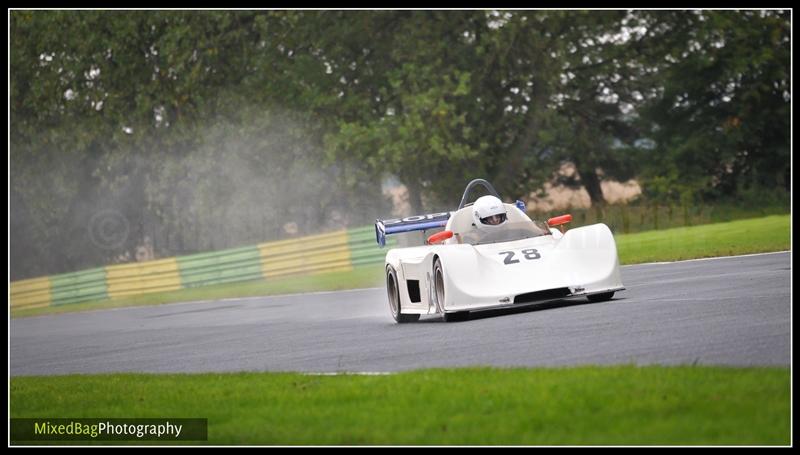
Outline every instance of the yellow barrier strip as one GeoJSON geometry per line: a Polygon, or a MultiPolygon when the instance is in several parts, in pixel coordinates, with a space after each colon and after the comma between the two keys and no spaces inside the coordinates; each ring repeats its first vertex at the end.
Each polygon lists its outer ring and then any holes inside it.
{"type": "Polygon", "coordinates": [[[111,266],[106,267],[108,297],[115,298],[132,295],[181,289],[180,275],[176,258],[169,258],[160,260],[111,266]]]}
{"type": "Polygon", "coordinates": [[[50,277],[44,277],[11,282],[10,288],[11,308],[33,308],[49,306],[52,300],[50,277]]]}
{"type": "Polygon", "coordinates": [[[265,278],[304,273],[317,273],[336,270],[352,270],[352,266],[350,261],[351,253],[348,241],[347,231],[343,230],[332,233],[274,242],[258,244],[262,260],[262,272],[265,278]]]}

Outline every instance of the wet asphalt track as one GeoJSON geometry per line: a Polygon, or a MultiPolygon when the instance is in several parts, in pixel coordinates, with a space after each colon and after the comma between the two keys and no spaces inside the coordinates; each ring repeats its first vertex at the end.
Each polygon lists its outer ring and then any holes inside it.
{"type": "Polygon", "coordinates": [[[445,323],[435,316],[425,316],[417,323],[397,325],[391,320],[384,289],[376,289],[153,306],[15,319],[10,320],[10,374],[29,375],[111,372],[211,372],[234,371],[376,372],[438,367],[484,366],[558,366],[592,364],[639,364],[767,365],[786,366],[790,365],[790,254],[784,253],[622,267],[622,280],[627,288],[610,301],[588,305],[584,300],[484,313],[463,322],[445,323]]]}

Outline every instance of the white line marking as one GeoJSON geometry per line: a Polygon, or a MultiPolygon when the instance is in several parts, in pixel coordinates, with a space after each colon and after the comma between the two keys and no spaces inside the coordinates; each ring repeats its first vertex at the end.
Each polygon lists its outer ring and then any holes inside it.
{"type": "MultiPolygon", "coordinates": [[[[259,300],[274,298],[314,295],[320,295],[353,292],[362,292],[379,290],[383,290],[383,287],[375,287],[373,288],[364,288],[345,290],[322,291],[307,293],[300,293],[273,295],[257,296],[234,298],[190,301],[127,306],[121,307],[89,309],[80,311],[59,313],[55,313],[32,316],[27,316],[24,318],[50,317],[54,317],[106,311],[120,311],[139,310],[149,308],[163,308],[172,306],[224,302],[259,300]]],[[[738,258],[755,256],[791,253],[791,250],[777,252],[759,253],[743,255],[693,259],[668,262],[659,262],[645,263],[622,265],[621,268],[648,265],[664,265],[695,261],[701,261],[738,258]]],[[[10,318],[9,321],[13,320],[18,318],[10,318]]],[[[627,286],[632,287],[637,285],[627,286]]]]}
{"type": "Polygon", "coordinates": [[[285,297],[316,295],[321,295],[338,293],[357,292],[380,290],[384,288],[381,287],[376,287],[372,288],[363,288],[339,290],[310,292],[304,292],[285,294],[278,294],[258,296],[231,298],[212,300],[215,302],[242,301],[270,298],[285,297]]]}
{"type": "Polygon", "coordinates": [[[314,376],[328,376],[349,375],[372,376],[380,376],[393,375],[397,373],[393,372],[355,372],[343,371],[341,372],[306,372],[302,373],[303,375],[314,376]]]}
{"type": "Polygon", "coordinates": [[[791,250],[784,251],[774,252],[747,254],[743,255],[702,258],[682,260],[677,261],[657,262],[642,263],[622,265],[621,267],[629,267],[645,265],[663,265],[687,262],[698,261],[718,260],[723,259],[730,259],[755,256],[768,255],[778,254],[791,253],[791,250]]]}
{"type": "MultiPolygon", "coordinates": [[[[653,301],[662,302],[681,302],[686,301],[690,302],[699,301],[710,301],[729,300],[740,299],[742,296],[729,296],[727,297],[702,297],[680,298],[650,298],[649,300],[653,301]]],[[[751,298],[769,298],[775,296],[767,295],[755,295],[747,297],[751,298]]]]}

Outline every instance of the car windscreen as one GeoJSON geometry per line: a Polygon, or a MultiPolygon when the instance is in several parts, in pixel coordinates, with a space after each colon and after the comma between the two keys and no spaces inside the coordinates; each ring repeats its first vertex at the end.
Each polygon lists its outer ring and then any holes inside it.
{"type": "Polygon", "coordinates": [[[552,235],[547,226],[540,222],[521,221],[519,222],[508,222],[494,229],[481,230],[477,229],[473,226],[470,230],[462,234],[462,242],[474,245],[513,241],[547,235],[552,235]]]}

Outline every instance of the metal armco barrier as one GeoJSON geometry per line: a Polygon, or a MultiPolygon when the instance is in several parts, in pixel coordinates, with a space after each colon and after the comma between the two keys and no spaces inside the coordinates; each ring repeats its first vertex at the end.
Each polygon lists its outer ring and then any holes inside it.
{"type": "MultiPolygon", "coordinates": [[[[61,305],[219,284],[258,280],[275,281],[287,276],[352,270],[356,267],[383,263],[387,249],[379,249],[375,242],[374,226],[360,228],[298,238],[264,243],[253,246],[144,262],[115,265],[77,272],[12,282],[10,287],[11,307],[17,309],[61,305]]],[[[389,242],[390,246],[396,244],[394,240],[389,242]]]]}
{"type": "Polygon", "coordinates": [[[10,290],[11,303],[14,308],[33,308],[49,306],[52,300],[51,293],[51,282],[48,276],[43,278],[39,278],[16,281],[11,283],[10,290]]]}
{"type": "Polygon", "coordinates": [[[246,247],[216,252],[196,254],[177,258],[182,288],[198,287],[216,284],[254,280],[262,278],[261,269],[261,258],[257,247],[246,247]]]}
{"type": "Polygon", "coordinates": [[[276,242],[265,243],[258,245],[262,260],[262,270],[264,277],[268,279],[280,276],[328,271],[352,270],[348,240],[347,231],[339,231],[332,233],[276,242]]]}
{"type": "Polygon", "coordinates": [[[54,276],[50,277],[51,285],[51,306],[74,303],[89,300],[100,300],[108,298],[106,275],[105,268],[97,268],[89,270],[54,276]]]}
{"type": "Polygon", "coordinates": [[[152,292],[169,291],[181,289],[180,274],[176,258],[110,266],[105,268],[109,297],[114,298],[152,292]]]}

